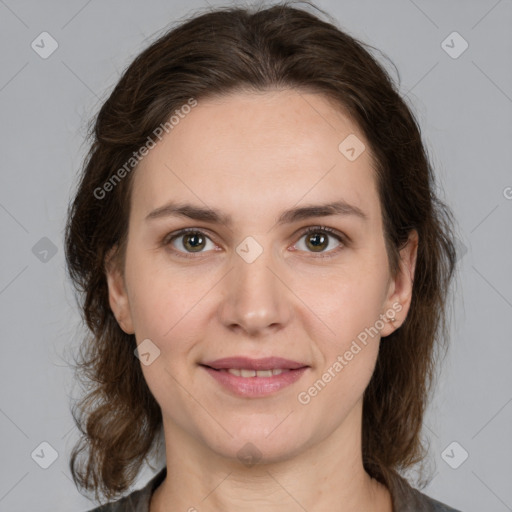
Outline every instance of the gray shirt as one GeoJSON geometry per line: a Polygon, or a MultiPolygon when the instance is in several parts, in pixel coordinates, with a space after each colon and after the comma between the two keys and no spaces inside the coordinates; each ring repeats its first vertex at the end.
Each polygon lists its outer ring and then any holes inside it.
{"type": "MultiPolygon", "coordinates": [[[[402,477],[398,477],[392,481],[389,489],[391,494],[394,512],[460,512],[426,495],[415,489],[402,477]]],[[[165,478],[166,474],[166,466],[160,471],[142,488],[137,490],[115,502],[107,504],[89,511],[90,512],[149,512],[149,507],[152,494],[155,490],[165,478]]]]}

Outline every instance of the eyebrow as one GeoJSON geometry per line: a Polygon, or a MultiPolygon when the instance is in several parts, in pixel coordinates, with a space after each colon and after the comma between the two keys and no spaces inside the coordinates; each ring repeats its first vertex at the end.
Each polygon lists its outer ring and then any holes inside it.
{"type": "MultiPolygon", "coordinates": [[[[342,200],[329,203],[316,205],[309,205],[290,209],[282,212],[277,221],[278,225],[296,222],[302,220],[311,218],[337,215],[350,216],[355,216],[367,222],[368,216],[361,209],[342,200]]],[[[215,209],[205,208],[187,203],[177,203],[172,201],[150,212],[146,217],[146,221],[173,216],[184,217],[195,220],[214,223],[221,223],[229,226],[232,225],[232,219],[230,215],[215,209]]]]}

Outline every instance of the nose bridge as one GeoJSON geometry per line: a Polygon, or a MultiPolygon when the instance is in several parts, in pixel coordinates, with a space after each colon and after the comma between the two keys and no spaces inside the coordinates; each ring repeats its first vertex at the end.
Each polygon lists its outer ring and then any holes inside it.
{"type": "Polygon", "coordinates": [[[284,324],[288,319],[287,312],[289,311],[287,303],[286,288],[279,278],[276,270],[279,266],[271,247],[263,247],[254,237],[247,237],[236,248],[236,252],[233,253],[233,269],[229,274],[225,296],[221,314],[223,323],[227,326],[237,325],[247,332],[253,333],[278,324],[284,324]]]}

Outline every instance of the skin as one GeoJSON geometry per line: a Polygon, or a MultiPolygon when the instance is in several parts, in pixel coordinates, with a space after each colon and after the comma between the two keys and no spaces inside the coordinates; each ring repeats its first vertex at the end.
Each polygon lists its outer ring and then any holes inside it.
{"type": "Polygon", "coordinates": [[[322,95],[289,90],[255,93],[243,92],[198,102],[197,106],[147,154],[135,172],[124,274],[111,265],[107,274],[111,307],[122,330],[136,336],[137,344],[149,338],[161,353],[150,365],[141,365],[147,384],[162,409],[168,476],[153,494],[150,512],[192,511],[302,511],[393,511],[389,490],[364,472],[361,450],[362,396],[372,376],[381,340],[404,322],[410,305],[417,248],[417,235],[414,231],[401,254],[400,272],[391,277],[382,229],[382,216],[367,142],[357,126],[322,95]],[[299,381],[269,396],[257,398],[237,397],[222,388],[198,363],[237,354],[255,358],[277,355],[310,365],[299,381]],[[391,309],[397,321],[387,321],[352,360],[307,404],[299,403],[297,394],[308,390],[366,328],[370,328],[391,309]],[[291,224],[275,225],[281,211],[297,206],[325,203],[341,199],[359,207],[369,219],[340,215],[306,219],[291,224]],[[173,199],[222,210],[232,216],[232,226],[172,216],[146,221],[147,214],[173,199]],[[303,235],[304,228],[324,225],[339,231],[351,239],[346,245],[330,234],[317,253],[312,245],[315,235],[303,235]],[[184,235],[165,246],[165,238],[184,227],[199,228],[206,236],[197,254],[184,235]],[[350,134],[355,134],[367,148],[355,161],[349,161],[337,147],[350,134]],[[250,264],[236,253],[236,248],[248,235],[256,239],[264,252],[250,264]],[[262,456],[257,465],[245,466],[236,455],[250,441],[262,456]]]}

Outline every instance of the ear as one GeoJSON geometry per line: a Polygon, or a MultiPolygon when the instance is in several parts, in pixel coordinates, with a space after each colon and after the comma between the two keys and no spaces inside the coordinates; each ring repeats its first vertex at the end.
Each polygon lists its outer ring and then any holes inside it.
{"type": "Polygon", "coordinates": [[[391,278],[390,286],[383,313],[385,325],[381,332],[381,337],[387,336],[400,327],[405,320],[411,304],[413,286],[416,264],[418,244],[418,234],[416,230],[412,230],[409,235],[409,238],[406,244],[400,251],[399,269],[396,276],[391,278]],[[393,323],[389,320],[393,317],[397,319],[393,323]]]}
{"type": "Polygon", "coordinates": [[[113,246],[108,252],[105,258],[105,271],[107,280],[109,297],[109,303],[112,311],[121,329],[128,334],[134,334],[133,324],[129,302],[125,284],[124,273],[122,269],[120,269],[117,261],[114,257],[117,250],[117,246],[113,246]]]}

